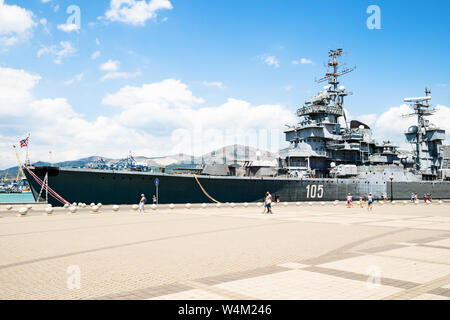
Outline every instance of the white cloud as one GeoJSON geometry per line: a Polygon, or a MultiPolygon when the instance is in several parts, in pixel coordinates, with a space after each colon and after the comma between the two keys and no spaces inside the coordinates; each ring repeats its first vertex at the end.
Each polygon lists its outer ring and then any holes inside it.
{"type": "Polygon", "coordinates": [[[135,78],[141,75],[142,74],[139,70],[133,73],[127,72],[119,72],[120,66],[120,62],[116,60],[111,60],[111,59],[107,61],[107,62],[100,65],[100,70],[107,72],[100,80],[103,81],[117,79],[126,79],[135,78]]]}
{"type": "Polygon", "coordinates": [[[101,55],[100,51],[96,51],[91,55],[91,59],[95,60],[96,59],[100,57],[101,55]]]}
{"type": "Polygon", "coordinates": [[[105,13],[105,17],[111,21],[118,21],[137,26],[144,26],[147,20],[156,18],[157,14],[155,13],[160,10],[169,10],[173,8],[172,3],[168,0],[152,0],[148,1],[144,0],[111,0],[109,10],[105,13]]]}
{"type": "Polygon", "coordinates": [[[311,64],[314,62],[310,59],[304,58],[299,59],[301,60],[294,60],[293,59],[292,64],[296,65],[301,64],[311,64]]]}
{"type": "Polygon", "coordinates": [[[58,29],[67,33],[74,32],[74,31],[79,32],[79,28],[78,25],[74,24],[61,24],[57,26],[58,29]]]}
{"type": "Polygon", "coordinates": [[[59,49],[55,46],[43,47],[37,52],[37,56],[40,57],[47,54],[53,56],[55,65],[56,64],[60,64],[62,63],[62,59],[75,53],[76,53],[76,49],[72,47],[71,43],[69,42],[61,41],[59,45],[59,49]]]}
{"type": "Polygon", "coordinates": [[[0,42],[8,46],[14,45],[20,41],[29,37],[32,33],[32,31],[36,24],[33,20],[33,14],[32,12],[21,7],[16,5],[9,5],[4,3],[4,0],[0,0],[0,42]]]}
{"type": "Polygon", "coordinates": [[[214,82],[210,82],[204,81],[203,84],[204,86],[209,87],[214,87],[223,88],[223,83],[218,81],[214,82]]]}
{"type": "Polygon", "coordinates": [[[194,95],[185,84],[178,80],[170,79],[137,87],[125,86],[118,91],[107,95],[103,100],[103,104],[112,108],[105,116],[89,119],[85,116],[77,113],[65,98],[36,99],[30,91],[38,84],[40,77],[21,70],[0,68],[0,117],[8,117],[8,126],[0,126],[0,153],[8,155],[0,158],[0,168],[16,165],[14,156],[10,148],[29,132],[31,133],[30,156],[32,161],[48,160],[48,153],[51,149],[54,162],[94,155],[117,158],[125,157],[130,149],[136,155],[157,156],[175,154],[181,152],[191,153],[208,152],[216,148],[232,143],[249,132],[255,132],[255,138],[248,141],[251,145],[260,146],[264,136],[259,134],[259,129],[269,130],[282,128],[285,123],[294,123],[296,120],[293,112],[280,105],[254,105],[243,100],[231,99],[218,106],[203,106],[204,100],[194,95]]]}
{"type": "Polygon", "coordinates": [[[278,68],[280,65],[278,60],[277,60],[275,56],[264,56],[260,58],[262,59],[262,61],[269,66],[273,66],[274,68],[278,68]]]}
{"type": "MultiPolygon", "coordinates": [[[[281,130],[285,124],[296,122],[294,113],[279,105],[264,105],[254,106],[250,103],[245,101],[231,98],[225,103],[218,106],[198,107],[205,102],[202,98],[195,97],[185,84],[178,80],[168,79],[161,82],[144,85],[140,87],[127,86],[112,94],[108,94],[103,100],[104,105],[120,108],[121,112],[116,118],[121,124],[141,129],[152,128],[160,132],[170,134],[177,140],[171,152],[183,152],[200,154],[236,141],[245,144],[244,137],[251,136],[250,131],[256,134],[260,128],[267,131],[276,130],[277,135],[276,144],[283,138],[281,130]]],[[[266,147],[262,138],[259,142],[266,147]]],[[[258,141],[253,141],[253,145],[257,145],[258,141]]]]}
{"type": "Polygon", "coordinates": [[[14,108],[8,107],[12,105],[25,103],[31,101],[31,95],[30,91],[41,79],[41,77],[37,75],[31,74],[23,70],[20,70],[8,68],[0,68],[0,117],[2,116],[2,112],[10,111],[14,111],[14,108]]]}
{"type": "Polygon", "coordinates": [[[100,70],[105,71],[118,71],[120,67],[120,62],[116,60],[111,60],[111,59],[101,65],[100,66],[100,70]]]}
{"type": "Polygon", "coordinates": [[[100,79],[102,81],[117,79],[127,79],[134,78],[138,77],[142,75],[141,71],[137,71],[133,73],[127,72],[109,72],[100,79]]]}
{"type": "MultiPolygon", "coordinates": [[[[417,119],[415,116],[411,117],[402,117],[402,115],[412,114],[413,110],[409,105],[404,104],[399,106],[394,106],[379,115],[375,114],[369,114],[356,117],[359,120],[365,123],[371,127],[377,140],[390,140],[403,147],[407,146],[406,140],[403,133],[412,125],[417,124],[417,119]]],[[[446,130],[447,142],[450,137],[450,108],[442,105],[436,105],[436,113],[427,118],[433,123],[439,127],[446,130]]]]}
{"type": "Polygon", "coordinates": [[[79,73],[81,74],[76,75],[71,79],[67,81],[64,82],[65,85],[70,85],[76,82],[77,82],[81,81],[84,77],[84,73],[79,73]]]}

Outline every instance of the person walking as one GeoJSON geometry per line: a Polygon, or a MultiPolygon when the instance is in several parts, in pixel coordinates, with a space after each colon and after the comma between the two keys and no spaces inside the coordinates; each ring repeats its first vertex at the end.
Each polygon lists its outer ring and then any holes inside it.
{"type": "Polygon", "coordinates": [[[275,193],[275,202],[278,203],[280,202],[280,198],[278,194],[279,193],[275,193]]]}
{"type": "Polygon", "coordinates": [[[424,197],[424,202],[427,203],[427,195],[425,192],[424,197]]]}
{"type": "Polygon", "coordinates": [[[273,214],[272,209],[272,197],[270,193],[268,192],[267,192],[266,197],[266,201],[265,201],[268,215],[269,214],[273,214]]]}
{"type": "Polygon", "coordinates": [[[350,193],[348,193],[347,198],[347,208],[351,208],[352,206],[352,197],[350,193]]]}
{"type": "Polygon", "coordinates": [[[143,193],[141,196],[141,199],[139,205],[139,211],[140,213],[144,213],[145,211],[145,205],[147,201],[147,199],[143,193]]]}
{"type": "Polygon", "coordinates": [[[363,199],[361,196],[359,202],[360,208],[363,208],[363,199]]]}
{"type": "Polygon", "coordinates": [[[267,209],[267,192],[264,196],[264,206],[262,214],[265,214],[267,209]]]}
{"type": "Polygon", "coordinates": [[[372,211],[373,207],[373,197],[371,193],[369,193],[368,198],[368,208],[366,208],[370,211],[372,211]]]}
{"type": "Polygon", "coordinates": [[[415,196],[413,192],[411,195],[410,201],[411,199],[411,202],[414,202],[415,198],[415,196]]]}
{"type": "Polygon", "coordinates": [[[153,204],[156,205],[157,205],[157,199],[155,195],[153,195],[153,199],[151,200],[153,200],[153,204]]]}

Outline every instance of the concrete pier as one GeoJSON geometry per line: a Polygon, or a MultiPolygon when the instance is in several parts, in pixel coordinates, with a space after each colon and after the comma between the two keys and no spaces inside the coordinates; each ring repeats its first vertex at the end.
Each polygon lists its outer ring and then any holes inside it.
{"type": "Polygon", "coordinates": [[[23,205],[13,205],[12,210],[7,210],[5,205],[0,205],[0,299],[450,299],[450,203],[435,201],[431,204],[403,202],[375,204],[372,213],[355,203],[353,208],[346,208],[346,203],[300,203],[276,204],[273,209],[274,215],[262,214],[262,208],[253,203],[229,205],[224,203],[219,209],[215,204],[193,204],[189,210],[183,205],[163,205],[154,210],[147,204],[145,214],[134,211],[130,205],[102,206],[96,214],[91,214],[92,208],[78,206],[76,212],[63,208],[54,208],[51,215],[46,214],[47,205],[34,204],[25,216],[16,216],[23,205]]]}

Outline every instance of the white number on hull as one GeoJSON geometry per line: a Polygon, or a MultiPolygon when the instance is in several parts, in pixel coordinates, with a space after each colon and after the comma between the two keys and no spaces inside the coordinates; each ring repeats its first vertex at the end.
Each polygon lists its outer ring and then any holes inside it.
{"type": "Polygon", "coordinates": [[[315,199],[316,198],[320,199],[323,198],[324,194],[324,192],[323,185],[309,185],[306,187],[307,191],[307,198],[315,199]]]}

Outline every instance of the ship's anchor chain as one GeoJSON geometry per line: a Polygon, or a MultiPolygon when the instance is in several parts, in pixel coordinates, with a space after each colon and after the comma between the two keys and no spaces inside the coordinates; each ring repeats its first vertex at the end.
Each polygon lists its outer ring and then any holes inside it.
{"type": "Polygon", "coordinates": [[[209,199],[216,203],[220,203],[220,202],[211,197],[206,191],[201,184],[197,176],[198,175],[193,175],[196,181],[203,192],[209,199]]]}

